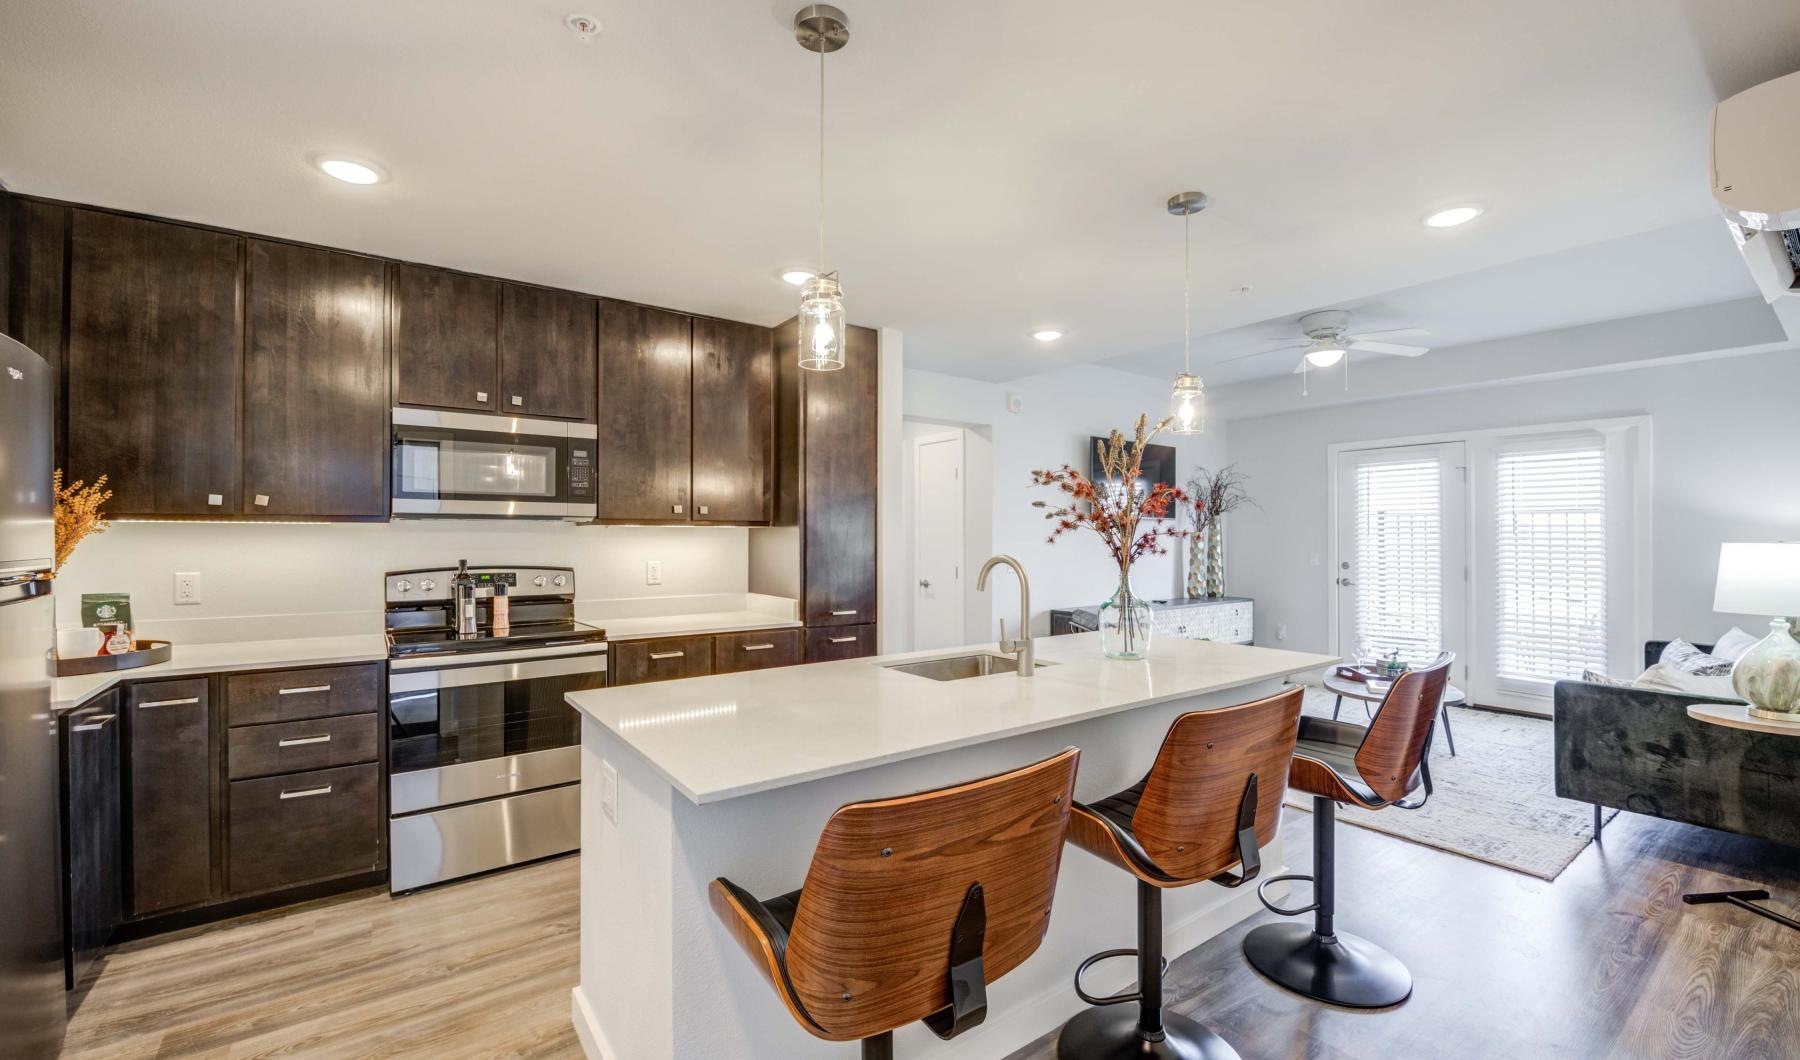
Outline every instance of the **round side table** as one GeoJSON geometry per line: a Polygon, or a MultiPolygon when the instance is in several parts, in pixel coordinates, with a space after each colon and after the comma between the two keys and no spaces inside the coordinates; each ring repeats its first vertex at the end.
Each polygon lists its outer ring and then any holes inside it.
{"type": "MultiPolygon", "coordinates": [[[[1343,701],[1347,698],[1364,702],[1366,716],[1372,717],[1371,704],[1381,703],[1393,682],[1374,678],[1362,682],[1349,680],[1338,675],[1335,669],[1327,673],[1322,683],[1324,688],[1336,696],[1332,720],[1337,720],[1343,701]]],[[[1466,706],[1466,696],[1458,687],[1447,684],[1440,705],[1440,714],[1450,755],[1455,756],[1456,752],[1448,708],[1453,705],[1466,706]]]]}

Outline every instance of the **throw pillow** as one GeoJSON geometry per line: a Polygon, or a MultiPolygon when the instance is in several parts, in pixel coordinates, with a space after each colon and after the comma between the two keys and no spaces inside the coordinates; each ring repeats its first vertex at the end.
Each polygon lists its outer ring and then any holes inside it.
{"type": "Polygon", "coordinates": [[[1719,639],[1712,652],[1714,656],[1727,660],[1733,663],[1752,647],[1759,642],[1758,638],[1734,626],[1729,632],[1719,639]]]}
{"type": "Polygon", "coordinates": [[[1730,676],[1701,676],[1680,671],[1667,664],[1660,663],[1650,668],[1633,683],[1635,687],[1664,692],[1669,692],[1742,702],[1742,697],[1735,692],[1730,676]]]}
{"type": "Polygon", "coordinates": [[[1614,687],[1632,687],[1634,682],[1628,679],[1615,677],[1600,671],[1589,669],[1584,671],[1582,678],[1584,682],[1614,687]]]}
{"type": "Polygon", "coordinates": [[[1729,676],[1733,662],[1701,651],[1692,644],[1679,639],[1668,643],[1660,657],[1660,663],[1683,673],[1706,677],[1729,676]]]}

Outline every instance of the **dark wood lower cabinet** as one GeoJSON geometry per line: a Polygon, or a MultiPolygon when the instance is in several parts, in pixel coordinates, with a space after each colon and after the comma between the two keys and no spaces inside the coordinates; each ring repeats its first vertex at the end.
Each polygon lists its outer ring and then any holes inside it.
{"type": "Polygon", "coordinates": [[[61,723],[63,754],[63,829],[65,877],[65,972],[69,990],[81,984],[92,965],[110,941],[123,916],[123,846],[121,792],[122,771],[119,714],[120,692],[116,689],[64,716],[61,723]]]}
{"type": "Polygon", "coordinates": [[[709,635],[688,637],[673,637],[634,641],[616,642],[610,645],[609,673],[613,685],[625,685],[709,675],[713,672],[713,637],[709,635]]]}
{"type": "Polygon", "coordinates": [[[714,670],[718,673],[742,672],[795,665],[803,661],[804,645],[801,629],[775,629],[717,635],[714,642],[714,670]]]}
{"type": "Polygon", "coordinates": [[[875,655],[875,625],[871,624],[814,628],[807,630],[805,661],[809,663],[861,658],[875,655]]]}
{"type": "Polygon", "coordinates": [[[380,714],[356,715],[231,728],[228,735],[227,775],[233,781],[377,761],[382,733],[380,714]]]}
{"type": "Polygon", "coordinates": [[[208,902],[213,896],[214,779],[208,682],[207,678],[145,682],[131,687],[125,696],[128,749],[129,813],[130,912],[138,917],[208,902]]]}
{"type": "Polygon", "coordinates": [[[232,782],[229,789],[228,872],[229,891],[236,897],[315,881],[380,870],[384,864],[380,765],[368,764],[232,782]]]}

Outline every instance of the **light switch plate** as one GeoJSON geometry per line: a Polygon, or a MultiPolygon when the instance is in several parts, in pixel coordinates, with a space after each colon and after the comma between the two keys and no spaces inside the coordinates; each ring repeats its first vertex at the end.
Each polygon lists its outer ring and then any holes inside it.
{"type": "Polygon", "coordinates": [[[662,564],[661,560],[648,560],[645,566],[646,585],[661,585],[663,580],[662,564]]]}
{"type": "Polygon", "coordinates": [[[201,604],[200,572],[176,572],[174,576],[174,604],[180,606],[201,604]]]}
{"type": "Polygon", "coordinates": [[[618,820],[618,779],[616,769],[609,761],[602,760],[600,764],[600,787],[601,807],[605,816],[616,824],[618,820]]]}

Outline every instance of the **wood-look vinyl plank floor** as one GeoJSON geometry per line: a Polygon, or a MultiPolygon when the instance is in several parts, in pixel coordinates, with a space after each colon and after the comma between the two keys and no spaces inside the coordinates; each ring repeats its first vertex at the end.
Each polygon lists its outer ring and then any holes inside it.
{"type": "MultiPolygon", "coordinates": [[[[1556,882],[1546,882],[1339,823],[1339,924],[1394,949],[1416,974],[1415,996],[1394,1010],[1362,1012],[1329,1008],[1286,993],[1248,969],[1239,950],[1244,932],[1275,917],[1261,914],[1171,963],[1168,979],[1170,1007],[1213,1026],[1248,1060],[1366,1060],[1544,1058],[1789,1060],[1800,1055],[1800,934],[1728,906],[1687,907],[1683,892],[1764,887],[1776,895],[1772,907],[1792,915],[1800,901],[1800,850],[1624,814],[1556,882]]],[[[581,1056],[569,1022],[569,991],[578,978],[578,860],[567,858],[401,898],[367,892],[128,944],[114,951],[71,1024],[64,1055],[73,1058],[243,1058],[479,1057],[562,1060],[581,1056]]],[[[1285,823],[1291,865],[1310,860],[1310,816],[1290,811],[1285,823]]],[[[1014,1055],[1012,1060],[1049,1060],[1054,1033],[1014,1055]]],[[[1132,902],[1134,889],[1122,875],[1117,900],[1132,902]]]]}

